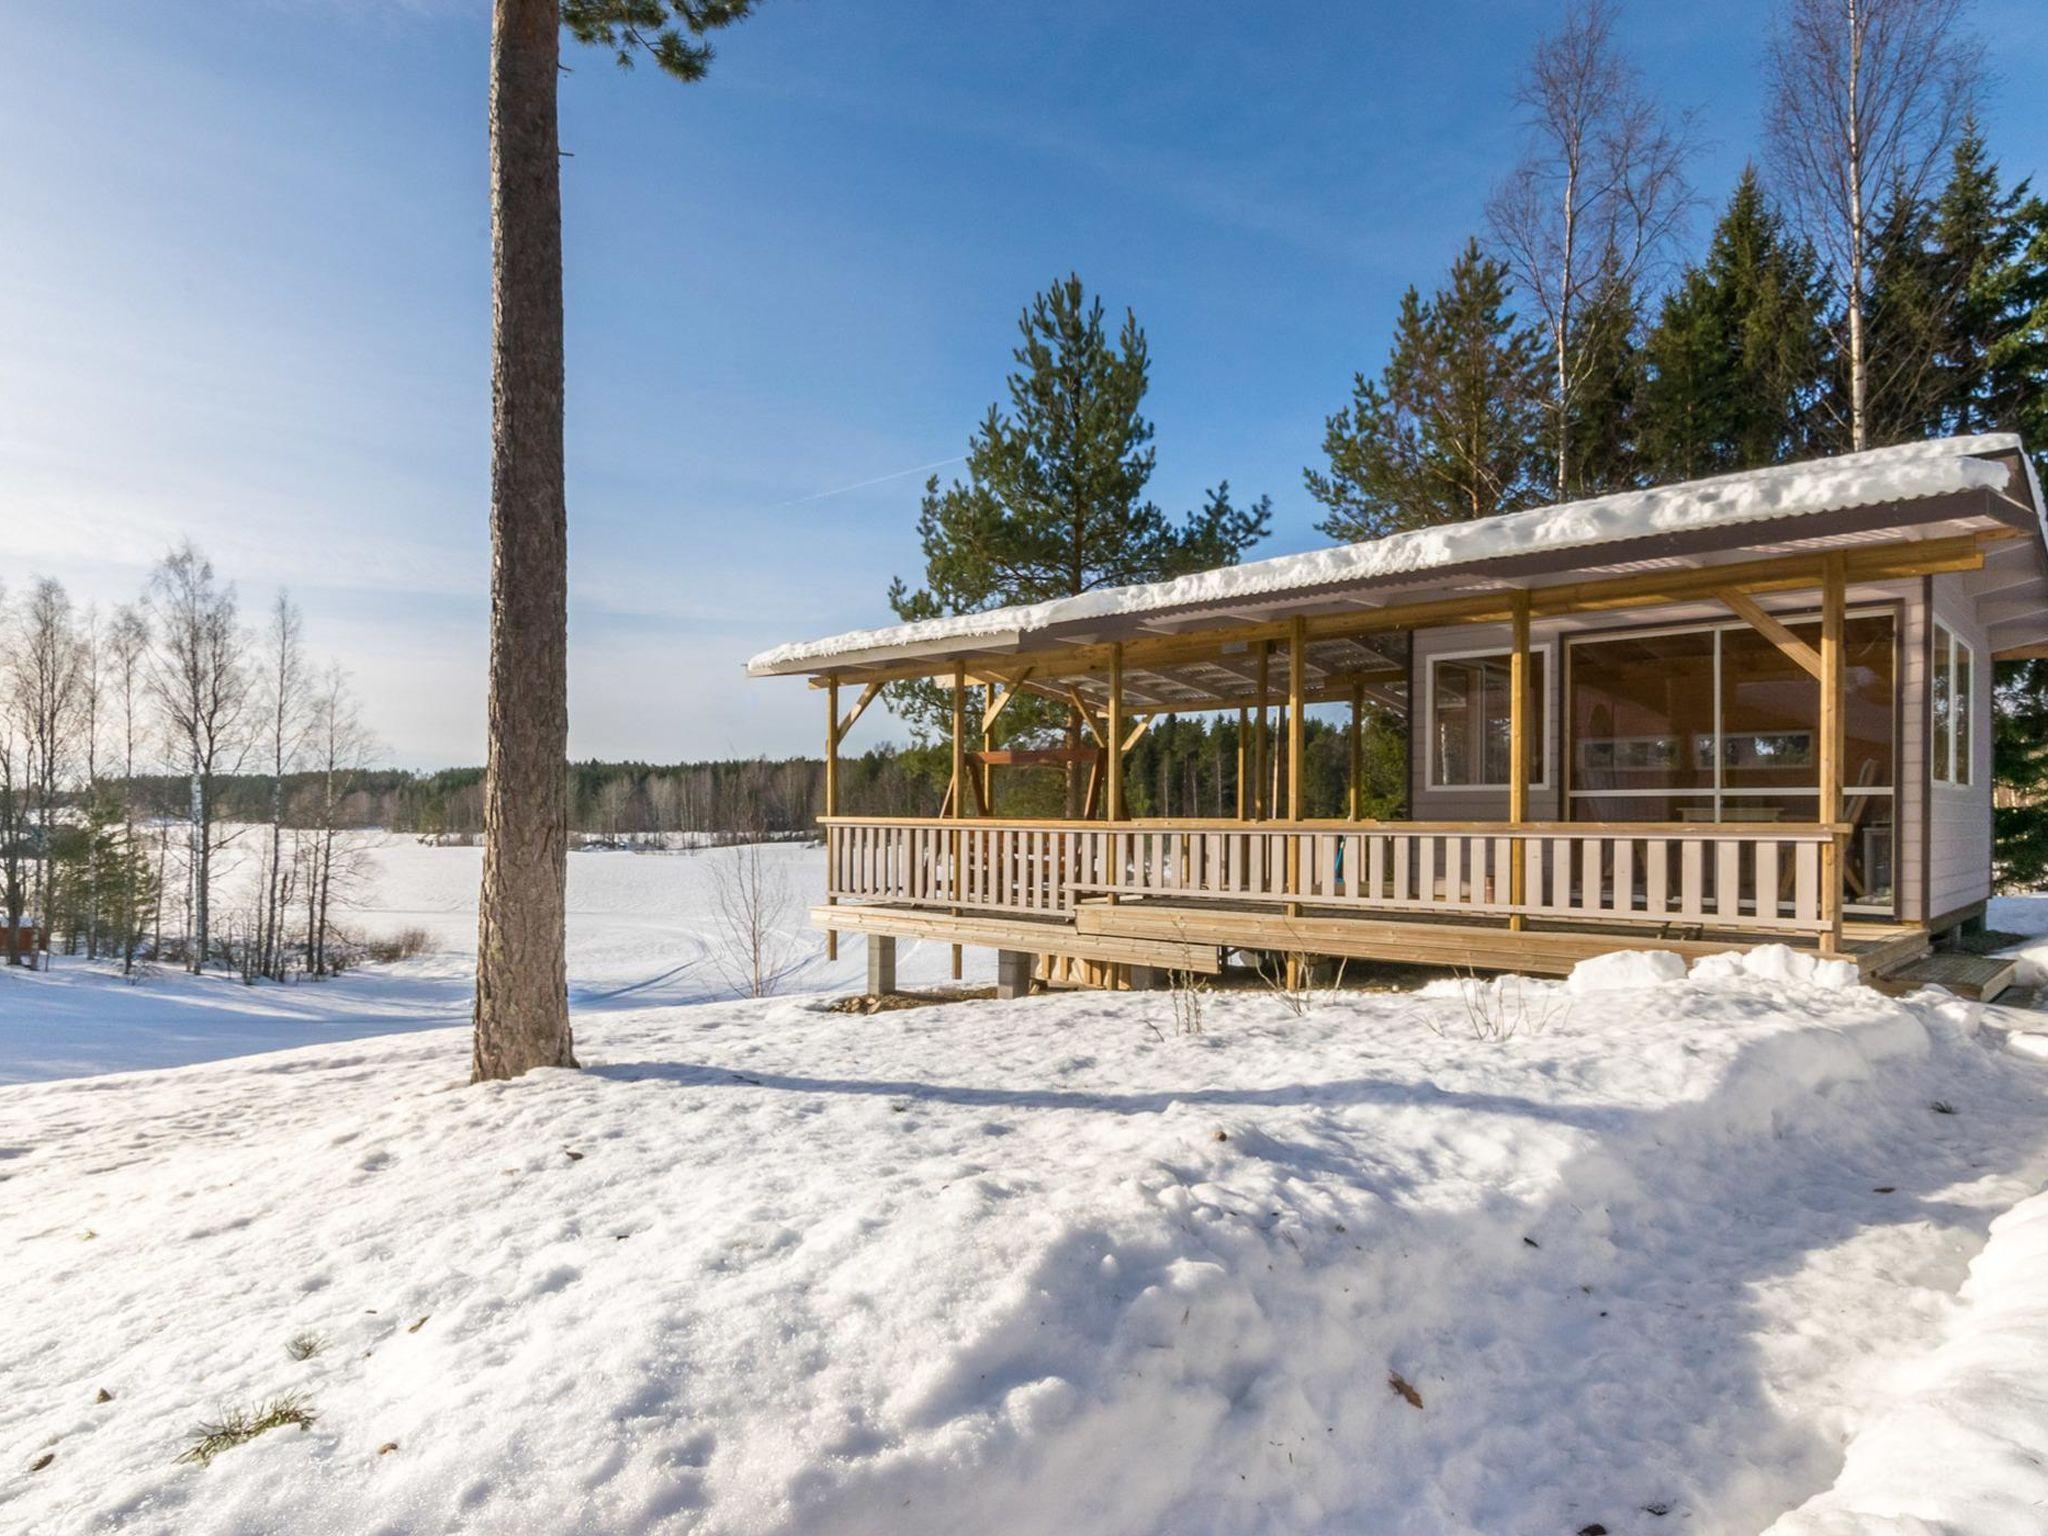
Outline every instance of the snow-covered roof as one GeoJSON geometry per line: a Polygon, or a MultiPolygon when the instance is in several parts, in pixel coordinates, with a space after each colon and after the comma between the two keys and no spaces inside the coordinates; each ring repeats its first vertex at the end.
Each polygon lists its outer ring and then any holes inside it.
{"type": "MultiPolygon", "coordinates": [[[[2002,490],[2009,485],[2009,467],[1988,456],[2024,454],[2017,434],[1996,433],[1919,442],[1620,493],[1203,571],[1160,582],[1105,589],[1052,600],[870,629],[776,647],[752,657],[746,668],[754,676],[798,673],[832,665],[935,653],[977,642],[1002,644],[1059,626],[1407,577],[1541,553],[1598,546],[1763,521],[1913,501],[1977,489],[2002,490]]],[[[2029,485],[2037,511],[2042,497],[2028,465],[2029,485]]]]}

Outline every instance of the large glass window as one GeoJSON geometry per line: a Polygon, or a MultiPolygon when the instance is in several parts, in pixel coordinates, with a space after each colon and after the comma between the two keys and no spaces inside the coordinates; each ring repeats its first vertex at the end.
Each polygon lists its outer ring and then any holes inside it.
{"type": "Polygon", "coordinates": [[[1973,746],[1974,653],[1944,625],[1934,625],[1934,649],[1931,685],[1931,777],[1937,784],[1967,786],[1972,780],[1973,746]]]}
{"type": "MultiPolygon", "coordinates": [[[[1819,680],[1748,625],[1736,623],[1669,633],[1579,637],[1571,642],[1566,715],[1571,735],[1570,815],[1579,821],[1812,822],[1819,813],[1819,680]]],[[[1845,875],[1851,905],[1887,910],[1892,904],[1895,764],[1896,626],[1890,613],[1853,614],[1845,623],[1844,818],[1851,828],[1845,875]]],[[[1805,619],[1788,624],[1796,636],[1818,648],[1820,623],[1805,619]]],[[[1754,905],[1760,894],[1744,889],[1744,903],[1754,905]]]]}
{"type": "MultiPolygon", "coordinates": [[[[1507,787],[1510,778],[1511,694],[1509,653],[1433,658],[1430,664],[1430,783],[1437,788],[1507,787]]],[[[1527,732],[1528,777],[1532,787],[1545,784],[1545,652],[1533,649],[1529,654],[1527,732]]]]}
{"type": "Polygon", "coordinates": [[[1706,630],[1573,643],[1570,678],[1571,781],[1578,820],[1713,820],[1713,797],[1687,792],[1713,789],[1714,691],[1714,633],[1706,630]]]}

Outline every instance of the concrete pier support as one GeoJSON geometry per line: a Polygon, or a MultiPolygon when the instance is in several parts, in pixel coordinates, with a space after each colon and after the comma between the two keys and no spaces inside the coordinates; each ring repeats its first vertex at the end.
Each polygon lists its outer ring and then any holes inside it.
{"type": "Polygon", "coordinates": [[[1030,992],[1034,958],[1028,951],[998,950],[996,997],[1002,1000],[1011,1000],[1028,996],[1030,992]]]}
{"type": "Polygon", "coordinates": [[[867,991],[870,996],[880,997],[896,992],[896,939],[890,936],[871,934],[866,937],[867,971],[867,991]]]}

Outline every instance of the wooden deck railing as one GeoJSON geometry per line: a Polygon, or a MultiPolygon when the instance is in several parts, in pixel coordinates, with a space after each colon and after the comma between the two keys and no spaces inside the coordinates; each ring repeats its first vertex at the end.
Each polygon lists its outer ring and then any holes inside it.
{"type": "Polygon", "coordinates": [[[825,817],[830,895],[836,900],[1064,917],[1088,897],[1152,897],[1451,916],[1535,917],[1616,923],[1676,923],[1800,933],[1828,931],[1838,919],[1840,894],[1824,890],[1822,851],[1843,829],[1809,824],[1369,822],[1096,821],[825,817]],[[1516,845],[1523,849],[1523,900],[1512,901],[1510,873],[1516,845]]]}

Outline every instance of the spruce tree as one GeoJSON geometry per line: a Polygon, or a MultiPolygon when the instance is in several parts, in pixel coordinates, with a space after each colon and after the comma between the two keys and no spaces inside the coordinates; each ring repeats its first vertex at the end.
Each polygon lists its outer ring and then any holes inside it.
{"type": "MultiPolygon", "coordinates": [[[[1867,393],[1865,407],[1868,446],[1875,447],[1920,440],[1941,432],[1946,414],[1946,396],[1960,384],[1944,364],[1953,323],[1959,318],[1961,275],[1937,258],[1933,207],[1896,184],[1881,207],[1870,236],[1870,270],[1865,316],[1867,393]]],[[[1845,392],[1848,380],[1842,377],[1837,387],[1845,392]]]]}
{"type": "Polygon", "coordinates": [[[1453,263],[1447,284],[1425,303],[1412,286],[1403,297],[1388,360],[1376,381],[1356,374],[1352,404],[1326,419],[1327,472],[1304,470],[1306,488],[1329,512],[1317,527],[1334,540],[1355,541],[1527,507],[1543,500],[1541,444],[1544,362],[1542,342],[1508,307],[1511,294],[1504,265],[1485,256],[1474,239],[1453,263]]]}
{"type": "Polygon", "coordinates": [[[1644,345],[1646,372],[1638,399],[1638,435],[1644,470],[1653,482],[1688,479],[1782,462],[1813,449],[1815,407],[1827,370],[1824,291],[1812,250],[1791,237],[1780,215],[1770,206],[1754,167],[1746,168],[1713,233],[1705,260],[1685,271],[1667,297],[1644,345]]]}
{"type": "MultiPolygon", "coordinates": [[[[1072,274],[1036,296],[1021,315],[1007,410],[993,404],[970,442],[965,478],[942,487],[936,476],[926,486],[918,528],[925,565],[923,585],[913,590],[899,576],[888,597],[899,618],[912,620],[1040,601],[1232,564],[1270,530],[1270,499],[1239,508],[1224,481],[1208,494],[1204,506],[1176,520],[1143,495],[1155,465],[1152,426],[1140,410],[1150,374],[1146,336],[1128,309],[1115,337],[1106,326],[1104,305],[1072,274]]],[[[892,692],[891,704],[922,739],[941,733],[950,707],[937,687],[906,685],[892,692]]],[[[1012,739],[1067,717],[1021,700],[1003,718],[1012,739]]],[[[1078,745],[1078,723],[1067,721],[1070,742],[1078,745]]]]}
{"type": "Polygon", "coordinates": [[[2045,450],[2038,428],[2048,425],[2048,204],[2032,195],[2027,181],[2002,191],[1999,172],[1973,119],[1952,154],[1950,179],[1932,210],[1932,259],[1951,303],[1940,359],[1945,429],[1958,434],[2000,429],[2028,431],[2030,415],[2036,429],[2027,440],[2045,450]]]}

